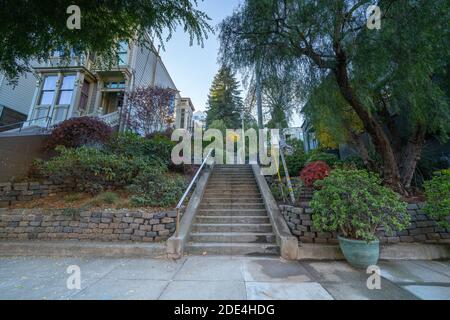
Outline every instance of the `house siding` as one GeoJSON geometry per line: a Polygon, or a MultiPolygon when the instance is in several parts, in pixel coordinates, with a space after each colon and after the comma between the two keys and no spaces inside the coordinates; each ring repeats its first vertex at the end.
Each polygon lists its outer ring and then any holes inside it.
{"type": "Polygon", "coordinates": [[[7,79],[4,79],[3,75],[0,75],[0,104],[16,111],[22,114],[27,115],[29,111],[32,101],[36,86],[37,79],[35,77],[32,73],[26,73],[18,79],[17,85],[9,84],[7,79]]]}
{"type": "Polygon", "coordinates": [[[137,46],[133,49],[136,50],[136,59],[134,67],[135,82],[134,87],[143,87],[148,86],[152,84],[153,70],[156,58],[156,54],[147,48],[141,46],[137,46]]]}

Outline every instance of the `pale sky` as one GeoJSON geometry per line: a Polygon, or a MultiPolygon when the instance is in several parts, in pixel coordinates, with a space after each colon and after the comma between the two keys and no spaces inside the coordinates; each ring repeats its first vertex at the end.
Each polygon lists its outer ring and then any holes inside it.
{"type": "MultiPolygon", "coordinates": [[[[161,51],[160,55],[175,84],[180,91],[182,97],[190,97],[196,109],[204,111],[206,108],[207,98],[212,81],[220,66],[217,61],[219,47],[218,34],[210,34],[208,39],[204,41],[204,46],[203,48],[194,42],[193,46],[189,46],[189,35],[185,34],[181,27],[165,45],[165,51],[161,51]]],[[[199,9],[207,13],[211,19],[210,24],[215,28],[223,19],[232,14],[233,10],[238,7],[242,0],[205,0],[199,2],[199,9]]],[[[294,126],[300,126],[299,118],[295,115],[293,123],[294,126]]],[[[241,89],[244,90],[241,83],[241,89]]],[[[245,91],[241,94],[245,95],[245,91]]]]}

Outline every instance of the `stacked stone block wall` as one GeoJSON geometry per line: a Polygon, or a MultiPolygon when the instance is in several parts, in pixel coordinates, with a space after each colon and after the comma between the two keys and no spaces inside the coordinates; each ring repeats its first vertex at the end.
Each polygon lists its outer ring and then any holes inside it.
{"type": "MultiPolygon", "coordinates": [[[[392,234],[388,234],[381,229],[377,231],[381,243],[393,244],[402,242],[403,243],[419,242],[426,243],[450,243],[450,230],[441,228],[437,226],[436,222],[428,217],[423,211],[424,203],[417,204],[408,204],[408,211],[411,216],[411,222],[407,229],[402,231],[397,231],[392,234]]],[[[338,244],[336,232],[322,232],[315,229],[312,223],[312,210],[307,204],[303,203],[303,207],[295,207],[287,205],[280,205],[281,211],[291,231],[301,242],[308,243],[325,243],[338,244]]]]}
{"type": "Polygon", "coordinates": [[[50,181],[45,181],[43,182],[24,182],[12,183],[10,182],[0,183],[0,208],[4,208],[16,204],[20,202],[33,200],[53,195],[70,192],[76,190],[77,187],[75,183],[71,182],[64,182],[58,183],[50,181]]]}
{"type": "Polygon", "coordinates": [[[176,211],[151,212],[125,209],[117,210],[90,211],[75,209],[52,210],[30,209],[8,209],[2,208],[0,212],[0,240],[68,240],[115,241],[154,242],[163,241],[169,238],[175,231],[175,225],[176,211]]]}

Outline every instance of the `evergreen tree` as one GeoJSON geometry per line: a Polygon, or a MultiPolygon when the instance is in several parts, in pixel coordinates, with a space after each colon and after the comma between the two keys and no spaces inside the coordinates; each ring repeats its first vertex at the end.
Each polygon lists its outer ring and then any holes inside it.
{"type": "Polygon", "coordinates": [[[214,120],[222,120],[228,129],[235,129],[241,127],[241,123],[242,99],[240,95],[239,84],[235,77],[235,74],[231,72],[230,68],[223,66],[216,75],[213,81],[208,98],[207,115],[206,123],[208,127],[214,120]]]}

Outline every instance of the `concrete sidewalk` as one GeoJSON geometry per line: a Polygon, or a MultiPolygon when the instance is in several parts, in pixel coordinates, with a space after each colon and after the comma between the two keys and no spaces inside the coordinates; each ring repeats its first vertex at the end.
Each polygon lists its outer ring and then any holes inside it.
{"type": "Polygon", "coordinates": [[[216,256],[190,256],[176,261],[161,259],[52,258],[35,257],[0,258],[0,299],[217,299],[221,300],[290,299],[450,299],[450,261],[443,262],[429,261],[412,261],[380,262],[382,277],[380,290],[368,290],[366,283],[369,276],[363,271],[354,269],[344,262],[287,262],[278,258],[262,257],[216,256]],[[70,275],[66,271],[70,265],[79,265],[81,272],[81,290],[68,290],[66,283],[70,275]]]}

